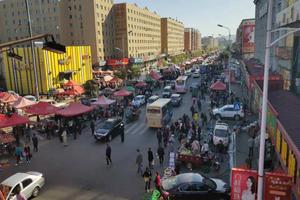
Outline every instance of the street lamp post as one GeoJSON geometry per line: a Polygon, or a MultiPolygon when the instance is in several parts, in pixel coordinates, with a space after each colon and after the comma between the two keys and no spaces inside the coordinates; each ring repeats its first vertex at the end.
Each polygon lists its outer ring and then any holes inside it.
{"type": "MultiPolygon", "coordinates": [[[[33,63],[34,76],[35,80],[35,94],[37,99],[39,99],[39,92],[38,81],[37,72],[36,61],[36,57],[34,47],[34,42],[32,41],[30,42],[31,46],[31,50],[33,63]]],[[[25,0],[26,9],[27,13],[28,22],[29,30],[29,34],[31,38],[32,36],[32,31],[31,20],[30,13],[29,9],[28,0],[25,0]]]]}
{"type": "MultiPolygon", "coordinates": [[[[230,52],[229,57],[229,61],[231,57],[231,31],[229,27],[219,24],[216,25],[219,26],[219,27],[227,29],[229,34],[229,50],[230,52]]],[[[228,83],[229,95],[231,92],[231,72],[229,64],[231,62],[228,62],[228,74],[229,78],[228,83]]]]}

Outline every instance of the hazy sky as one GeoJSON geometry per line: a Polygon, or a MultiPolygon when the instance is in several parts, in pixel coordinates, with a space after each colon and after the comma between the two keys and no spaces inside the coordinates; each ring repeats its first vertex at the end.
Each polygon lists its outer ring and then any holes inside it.
{"type": "Polygon", "coordinates": [[[160,16],[165,17],[169,17],[176,18],[184,23],[185,27],[194,27],[198,29],[202,34],[202,36],[206,36],[210,35],[219,36],[217,34],[228,35],[228,31],[224,29],[216,26],[220,24],[227,26],[231,29],[232,34],[235,36],[236,30],[242,19],[249,18],[254,18],[255,14],[255,8],[253,0],[114,0],[115,3],[119,3],[123,2],[130,3],[136,3],[139,7],[143,7],[147,6],[151,11],[156,11],[160,16]]]}

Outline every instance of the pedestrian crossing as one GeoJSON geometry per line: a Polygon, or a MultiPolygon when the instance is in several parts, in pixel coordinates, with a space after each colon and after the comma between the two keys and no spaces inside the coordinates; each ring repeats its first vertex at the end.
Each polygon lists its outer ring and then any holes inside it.
{"type": "Polygon", "coordinates": [[[127,126],[125,126],[125,134],[134,135],[142,135],[146,133],[147,131],[148,129],[149,131],[147,124],[143,121],[140,120],[140,121],[135,122],[134,124],[130,124],[127,126]]]}

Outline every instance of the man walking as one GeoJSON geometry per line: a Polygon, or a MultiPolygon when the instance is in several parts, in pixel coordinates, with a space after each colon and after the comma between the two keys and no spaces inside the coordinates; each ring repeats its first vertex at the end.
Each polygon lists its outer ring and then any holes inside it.
{"type": "Polygon", "coordinates": [[[139,149],[137,149],[137,152],[138,154],[136,158],[136,163],[138,166],[137,173],[142,175],[142,169],[143,165],[142,167],[143,159],[143,157],[139,149]]]}
{"type": "Polygon", "coordinates": [[[251,136],[248,140],[248,144],[249,150],[248,155],[249,157],[253,157],[253,151],[255,142],[254,138],[255,139],[254,135],[252,138],[251,136]]]}
{"type": "Polygon", "coordinates": [[[162,143],[162,133],[161,129],[158,129],[157,132],[156,136],[157,136],[158,143],[159,147],[162,143]]]}
{"type": "Polygon", "coordinates": [[[149,168],[152,169],[153,168],[152,164],[153,166],[154,157],[153,153],[150,147],[149,146],[148,152],[148,156],[149,168]]]}
{"type": "Polygon", "coordinates": [[[164,149],[160,144],[159,147],[157,151],[157,153],[159,158],[159,162],[162,166],[163,165],[164,159],[164,153],[165,155],[164,149]]]}
{"type": "Polygon", "coordinates": [[[37,139],[36,134],[33,134],[32,140],[34,148],[34,151],[37,152],[38,152],[38,137],[37,139]]]}
{"type": "Polygon", "coordinates": [[[120,131],[121,133],[120,134],[121,138],[121,142],[124,143],[124,138],[125,140],[124,136],[125,138],[124,128],[124,124],[122,123],[120,127],[120,131]]]}
{"type": "Polygon", "coordinates": [[[106,159],[107,165],[111,165],[112,164],[111,155],[111,148],[108,142],[106,149],[106,159]]]}
{"type": "Polygon", "coordinates": [[[95,128],[95,124],[93,120],[92,119],[90,123],[90,127],[92,134],[93,136],[94,134],[95,128]]]}

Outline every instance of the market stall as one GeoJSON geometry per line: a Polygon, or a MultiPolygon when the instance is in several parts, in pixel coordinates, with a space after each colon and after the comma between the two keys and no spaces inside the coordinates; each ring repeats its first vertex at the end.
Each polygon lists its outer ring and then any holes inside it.
{"type": "Polygon", "coordinates": [[[22,116],[15,113],[14,113],[10,115],[8,115],[0,114],[0,128],[12,127],[13,126],[24,125],[30,122],[28,117],[22,116]]]}
{"type": "Polygon", "coordinates": [[[132,92],[126,90],[126,89],[122,89],[113,93],[114,95],[115,96],[120,97],[124,97],[132,95],[132,92]]]}
{"type": "Polygon", "coordinates": [[[32,106],[33,105],[37,103],[33,101],[31,101],[23,97],[18,97],[17,101],[16,101],[12,103],[11,102],[11,106],[17,109],[21,109],[32,106]]]}
{"type": "Polygon", "coordinates": [[[3,103],[9,103],[17,101],[17,96],[14,95],[6,92],[2,92],[0,95],[0,101],[3,103]]]}
{"type": "Polygon", "coordinates": [[[103,95],[97,98],[99,99],[95,102],[91,103],[92,105],[107,106],[112,104],[116,102],[116,100],[112,100],[108,98],[103,95]]]}
{"type": "Polygon", "coordinates": [[[32,115],[38,115],[36,116],[42,115],[46,115],[55,114],[57,110],[59,110],[60,109],[54,106],[49,103],[45,102],[40,102],[36,104],[27,109],[25,112],[32,115]]]}
{"type": "Polygon", "coordinates": [[[56,111],[56,115],[64,117],[73,117],[77,116],[90,112],[95,108],[87,106],[86,106],[82,104],[75,102],[73,103],[72,103],[67,107],[64,109],[58,110],[56,111]]]}
{"type": "Polygon", "coordinates": [[[211,85],[210,88],[211,90],[218,91],[222,91],[226,90],[226,85],[220,81],[217,81],[211,85]]]}

